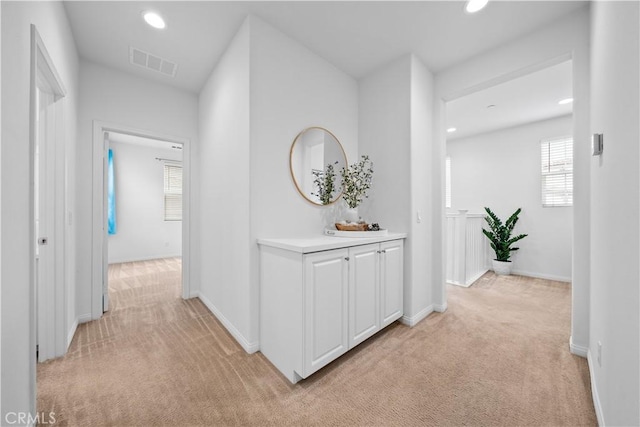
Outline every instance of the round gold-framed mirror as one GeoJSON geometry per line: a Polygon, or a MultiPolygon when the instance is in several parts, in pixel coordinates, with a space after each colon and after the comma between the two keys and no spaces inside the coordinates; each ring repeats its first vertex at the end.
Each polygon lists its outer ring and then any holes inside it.
{"type": "Polygon", "coordinates": [[[336,136],[325,128],[315,126],[304,129],[296,136],[291,146],[290,155],[290,169],[292,178],[298,192],[308,201],[316,205],[325,206],[336,202],[342,194],[340,190],[340,170],[347,165],[347,159],[343,148],[336,136]]]}

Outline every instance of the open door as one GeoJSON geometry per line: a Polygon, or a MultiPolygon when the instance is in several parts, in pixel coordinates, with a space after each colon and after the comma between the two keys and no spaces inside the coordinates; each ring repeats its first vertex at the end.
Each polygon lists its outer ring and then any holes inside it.
{"type": "Polygon", "coordinates": [[[67,347],[67,339],[65,273],[65,211],[66,207],[64,115],[64,105],[62,101],[66,92],[37,31],[32,24],[31,28],[32,36],[31,57],[30,144],[32,183],[31,217],[32,227],[31,249],[32,259],[32,308],[35,315],[32,319],[30,334],[36,355],[36,360],[40,362],[65,354],[67,347]]]}
{"type": "Polygon", "coordinates": [[[104,131],[103,154],[103,202],[104,210],[103,233],[104,237],[103,241],[102,262],[102,306],[103,312],[107,312],[109,308],[108,275],[108,233],[109,223],[111,220],[110,209],[115,209],[111,202],[113,197],[114,183],[113,165],[109,150],[109,133],[104,131]]]}

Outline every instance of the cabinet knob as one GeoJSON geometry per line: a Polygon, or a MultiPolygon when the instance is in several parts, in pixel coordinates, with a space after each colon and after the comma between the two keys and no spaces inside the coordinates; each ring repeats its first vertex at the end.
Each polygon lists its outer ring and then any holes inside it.
{"type": "Polygon", "coordinates": [[[386,250],[381,250],[383,251],[379,251],[382,253],[386,253],[386,250]]]}
{"type": "Polygon", "coordinates": [[[343,258],[347,261],[348,261],[351,259],[348,257],[343,258]]]}

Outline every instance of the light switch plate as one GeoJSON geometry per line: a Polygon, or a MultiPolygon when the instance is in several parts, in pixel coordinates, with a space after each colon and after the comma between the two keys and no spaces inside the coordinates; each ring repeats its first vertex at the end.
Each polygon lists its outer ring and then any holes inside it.
{"type": "Polygon", "coordinates": [[[592,135],[592,142],[593,154],[591,155],[596,156],[602,154],[603,150],[603,134],[597,134],[597,133],[592,135]]]}

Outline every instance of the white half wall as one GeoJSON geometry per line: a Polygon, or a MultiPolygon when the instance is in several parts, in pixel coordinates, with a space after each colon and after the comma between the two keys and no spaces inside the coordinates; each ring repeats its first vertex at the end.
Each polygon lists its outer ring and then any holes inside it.
{"type": "MultiPolygon", "coordinates": [[[[574,182],[574,211],[572,241],[572,313],[571,340],[574,346],[573,350],[587,348],[589,340],[590,234],[590,174],[589,169],[590,157],[589,112],[590,99],[589,82],[589,6],[551,23],[546,27],[455,66],[436,75],[435,138],[441,148],[440,159],[434,166],[434,173],[443,179],[444,173],[446,137],[445,126],[445,102],[529,73],[571,58],[573,66],[573,90],[574,182]]],[[[440,202],[444,205],[444,195],[440,202]]],[[[443,245],[439,250],[444,253],[443,245]]]]}
{"type": "Polygon", "coordinates": [[[2,263],[1,280],[2,285],[1,378],[2,417],[0,424],[7,425],[6,414],[10,412],[29,412],[35,415],[35,338],[31,333],[35,309],[31,292],[30,249],[32,224],[30,218],[30,185],[32,169],[29,150],[30,118],[30,66],[31,24],[35,25],[67,91],[67,95],[63,98],[65,146],[56,148],[66,153],[65,166],[66,185],[64,198],[65,210],[72,220],[64,230],[65,245],[64,274],[67,312],[65,329],[72,328],[77,317],[75,309],[75,288],[74,199],[75,164],[73,155],[76,150],[76,129],[78,86],[78,55],[62,2],[1,2],[2,54],[2,176],[1,189],[2,203],[1,244],[2,263]]]}
{"type": "MultiPolygon", "coordinates": [[[[77,279],[78,283],[77,308],[79,314],[82,318],[91,319],[92,313],[92,219],[93,133],[93,122],[97,121],[147,131],[153,135],[157,134],[172,136],[187,140],[191,146],[197,145],[198,127],[198,105],[196,95],[176,88],[137,77],[90,62],[82,60],[80,64],[80,94],[78,120],[78,143],[76,155],[77,169],[77,188],[76,199],[78,203],[76,218],[77,222],[77,279]]],[[[191,258],[198,260],[193,251],[196,247],[194,242],[198,237],[197,233],[193,232],[189,234],[191,258]]],[[[191,263],[191,272],[196,267],[191,263]]]]}
{"type": "Polygon", "coordinates": [[[181,161],[183,152],[177,150],[146,147],[142,145],[117,142],[110,142],[109,146],[113,151],[116,205],[117,234],[108,236],[108,263],[117,263],[180,256],[182,248],[182,221],[164,221],[164,162],[156,160],[157,158],[181,161]]]}
{"type": "MultiPolygon", "coordinates": [[[[542,121],[459,139],[447,141],[447,154],[451,159],[451,188],[452,210],[468,209],[470,213],[485,213],[483,207],[489,207],[504,220],[518,208],[522,209],[514,234],[525,233],[529,235],[515,245],[521,249],[513,253],[512,258],[514,273],[563,281],[571,281],[571,258],[572,254],[571,239],[573,207],[543,207],[541,202],[540,141],[544,139],[572,135],[572,116],[558,118],[542,121]]],[[[490,249],[488,259],[495,259],[495,253],[490,249]]]]}
{"type": "Polygon", "coordinates": [[[594,102],[591,106],[591,131],[604,134],[604,149],[602,155],[590,158],[592,191],[591,210],[591,306],[589,354],[594,402],[600,425],[621,426],[640,425],[640,239],[640,166],[640,134],[638,122],[640,115],[640,53],[639,33],[640,11],[639,2],[595,2],[592,7],[591,36],[591,89],[594,102]]]}

